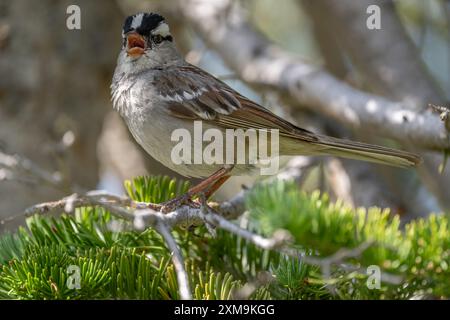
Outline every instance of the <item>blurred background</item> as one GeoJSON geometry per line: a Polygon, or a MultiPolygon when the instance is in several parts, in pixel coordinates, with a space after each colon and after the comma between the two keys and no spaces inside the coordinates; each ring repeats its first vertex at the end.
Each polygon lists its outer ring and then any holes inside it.
{"type": "MultiPolygon", "coordinates": [[[[411,112],[429,112],[427,103],[446,104],[450,91],[450,1],[438,0],[359,1],[317,0],[213,0],[163,1],[111,0],[89,1],[78,0],[62,1],[0,0],[0,150],[3,155],[17,153],[50,172],[58,172],[65,182],[58,187],[42,184],[30,177],[17,176],[7,165],[0,166],[0,218],[23,212],[29,205],[66,196],[73,185],[89,189],[104,189],[122,195],[122,181],[134,176],[163,174],[177,176],[147,155],[134,141],[120,117],[112,108],[109,88],[121,42],[121,27],[126,16],[141,11],[151,11],[163,14],[168,20],[177,45],[188,61],[209,71],[240,92],[282,116],[312,131],[415,151],[425,156],[425,164],[418,170],[395,169],[356,161],[328,158],[296,158],[287,163],[289,169],[280,175],[299,175],[299,186],[307,190],[320,189],[353,206],[372,206],[387,207],[400,214],[404,221],[434,212],[446,211],[450,208],[449,168],[438,169],[444,161],[444,151],[433,146],[415,145],[414,141],[385,137],[383,130],[362,126],[352,128],[303,101],[287,97],[284,87],[256,85],[236,69],[224,44],[218,45],[217,38],[227,26],[249,28],[270,45],[270,49],[282,52],[328,73],[347,85],[389,100],[411,106],[411,112]],[[369,30],[364,26],[368,15],[365,8],[376,3],[381,9],[381,30],[369,30]],[[68,5],[77,5],[81,10],[81,30],[69,30],[66,26],[68,5]],[[210,32],[205,32],[207,21],[213,21],[210,32]]],[[[250,185],[255,179],[246,177],[237,177],[230,180],[219,192],[217,199],[226,199],[239,190],[242,184],[250,185]]],[[[244,47],[252,41],[243,38],[239,45],[244,47]]]]}

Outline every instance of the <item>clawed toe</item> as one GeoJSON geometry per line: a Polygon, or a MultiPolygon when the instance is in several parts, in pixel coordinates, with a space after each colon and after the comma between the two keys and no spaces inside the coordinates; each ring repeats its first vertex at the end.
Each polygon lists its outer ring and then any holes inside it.
{"type": "Polygon", "coordinates": [[[181,206],[186,204],[196,208],[200,208],[201,204],[197,201],[192,200],[193,194],[187,193],[180,196],[162,203],[156,204],[152,203],[138,202],[133,203],[132,207],[136,209],[150,209],[164,213],[168,213],[175,210],[181,206]]]}
{"type": "Polygon", "coordinates": [[[167,213],[171,212],[175,210],[183,205],[188,205],[194,208],[200,208],[205,207],[209,210],[215,210],[208,205],[206,197],[204,193],[196,194],[191,193],[187,192],[187,193],[162,203],[157,204],[140,202],[135,202],[133,205],[134,208],[139,209],[152,209],[163,213],[167,213]],[[199,196],[194,200],[191,198],[199,196]]]}
{"type": "Polygon", "coordinates": [[[181,206],[186,204],[196,206],[198,205],[192,200],[193,194],[187,193],[173,199],[167,201],[161,204],[161,208],[160,211],[163,213],[168,213],[172,211],[173,211],[181,206]]]}

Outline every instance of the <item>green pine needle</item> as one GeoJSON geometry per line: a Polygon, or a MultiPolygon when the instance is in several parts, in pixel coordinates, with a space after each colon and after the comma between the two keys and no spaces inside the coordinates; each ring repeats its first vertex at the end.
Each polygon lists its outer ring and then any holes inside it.
{"type": "MultiPolygon", "coordinates": [[[[340,203],[332,203],[327,196],[318,193],[308,194],[299,191],[294,183],[278,182],[254,188],[246,201],[250,213],[250,231],[268,236],[280,229],[288,230],[294,238],[293,246],[299,250],[299,258],[294,258],[272,251],[263,250],[243,239],[219,229],[214,238],[204,225],[190,230],[175,228],[172,232],[184,257],[194,299],[232,299],[242,294],[242,289],[252,287],[252,291],[247,293],[249,299],[380,299],[387,298],[408,299],[415,295],[425,294],[440,298],[450,298],[450,230],[448,217],[431,215],[426,219],[414,221],[401,228],[399,218],[377,208],[355,210],[340,203]],[[369,241],[375,243],[356,258],[346,259],[345,264],[355,266],[355,271],[345,269],[338,263],[331,266],[329,278],[325,278],[321,267],[305,263],[301,255],[328,256],[343,248],[352,248],[369,241]],[[379,289],[370,289],[367,284],[368,276],[364,271],[370,265],[378,266],[382,272],[402,276],[401,285],[394,285],[383,281],[379,289]]],[[[28,219],[26,228],[20,228],[16,233],[0,235],[0,298],[7,299],[179,299],[176,274],[171,261],[171,254],[160,235],[152,229],[136,232],[128,222],[116,219],[109,212],[97,207],[78,208],[73,215],[63,214],[57,218],[34,216],[28,219]],[[69,285],[75,283],[72,272],[74,267],[79,271],[79,289],[69,285]]],[[[139,177],[124,183],[129,196],[135,200],[160,203],[183,193],[189,188],[189,183],[163,177],[139,177]]]]}

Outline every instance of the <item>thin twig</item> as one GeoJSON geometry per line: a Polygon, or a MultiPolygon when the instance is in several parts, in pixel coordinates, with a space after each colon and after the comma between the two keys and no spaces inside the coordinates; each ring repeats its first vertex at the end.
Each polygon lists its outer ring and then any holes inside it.
{"type": "Polygon", "coordinates": [[[143,229],[150,226],[154,227],[163,237],[172,254],[172,259],[177,276],[180,294],[180,298],[184,300],[188,300],[192,299],[188,278],[184,265],[183,258],[174,239],[170,233],[164,221],[165,217],[164,215],[151,209],[128,209],[122,205],[129,203],[127,199],[104,193],[105,192],[96,193],[92,192],[80,197],[75,194],[55,202],[42,204],[31,207],[27,211],[27,215],[34,213],[43,214],[55,209],[66,209],[68,205],[72,208],[90,205],[103,207],[109,211],[114,215],[118,217],[132,222],[135,229],[143,229]]]}
{"type": "Polygon", "coordinates": [[[440,119],[445,122],[449,117],[450,113],[450,109],[448,107],[431,104],[429,104],[429,108],[430,107],[436,111],[439,112],[440,116],[440,119]]]}
{"type": "Polygon", "coordinates": [[[210,223],[217,227],[228,231],[240,237],[245,239],[263,249],[272,250],[280,247],[284,245],[291,239],[290,235],[286,232],[281,231],[274,234],[273,238],[265,238],[257,234],[251,232],[247,230],[241,228],[235,224],[225,219],[219,215],[215,213],[210,212],[205,216],[205,220],[210,223]]]}
{"type": "Polygon", "coordinates": [[[172,253],[172,261],[177,275],[180,297],[183,300],[191,300],[192,298],[187,272],[186,272],[182,255],[179,249],[177,244],[174,239],[169,230],[162,220],[162,219],[156,225],[156,229],[161,235],[164,239],[169,248],[172,253]]]}
{"type": "MultiPolygon", "coordinates": [[[[300,257],[298,250],[292,249],[288,245],[291,239],[290,234],[283,230],[276,231],[271,238],[266,238],[243,229],[208,209],[208,214],[203,214],[205,221],[217,227],[221,228],[249,241],[262,249],[278,251],[289,256],[296,258],[300,257]]],[[[367,241],[352,249],[342,248],[332,255],[327,257],[322,258],[302,255],[301,260],[310,265],[316,265],[320,267],[325,279],[331,279],[331,269],[333,265],[337,265],[343,263],[346,259],[355,258],[361,255],[362,253],[375,244],[375,241],[367,241]]],[[[398,284],[402,281],[402,277],[389,274],[384,274],[382,280],[387,283],[398,284]]],[[[362,268],[357,268],[352,266],[354,272],[356,270],[362,271],[362,268]]],[[[334,289],[330,285],[330,289],[334,294],[334,289]]]]}
{"type": "Polygon", "coordinates": [[[43,169],[36,165],[30,160],[24,157],[17,155],[11,155],[4,153],[0,150],[0,167],[7,168],[11,172],[24,176],[30,175],[41,182],[53,187],[55,186],[60,187],[63,181],[61,175],[57,172],[51,173],[44,169],[43,169]]]}
{"type": "Polygon", "coordinates": [[[345,259],[354,258],[359,256],[370,247],[374,245],[375,241],[368,241],[362,243],[358,246],[352,249],[342,248],[336,252],[332,255],[324,258],[317,258],[309,256],[302,258],[303,260],[308,261],[308,263],[320,266],[329,266],[329,265],[342,263],[345,259]]]}

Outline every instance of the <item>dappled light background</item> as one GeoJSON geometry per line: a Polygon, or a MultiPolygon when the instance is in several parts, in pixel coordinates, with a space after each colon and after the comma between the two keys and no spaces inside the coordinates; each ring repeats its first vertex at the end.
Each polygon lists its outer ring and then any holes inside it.
{"type": "MultiPolygon", "coordinates": [[[[283,159],[282,163],[288,167],[278,177],[300,176],[299,187],[307,191],[319,189],[353,206],[386,206],[406,220],[434,212],[442,212],[450,209],[449,168],[439,171],[439,165],[444,162],[445,139],[441,137],[423,139],[418,144],[399,126],[398,130],[386,129],[356,115],[359,126],[328,112],[332,106],[353,112],[355,95],[323,83],[322,92],[309,92],[319,87],[300,89],[298,96],[290,86],[288,73],[277,74],[279,65],[274,57],[282,56],[302,63],[303,69],[297,67],[297,71],[321,70],[341,83],[380,99],[356,108],[370,108],[376,117],[380,100],[411,109],[411,120],[420,113],[440,125],[439,115],[429,110],[428,104],[445,104],[450,93],[450,2],[442,0],[357,1],[307,0],[239,0],[139,1],[135,0],[111,1],[54,1],[0,0],[0,153],[20,155],[63,177],[67,185],[78,185],[88,189],[102,188],[117,194],[123,194],[122,181],[138,175],[167,175],[180,177],[151,158],[135,143],[120,117],[112,108],[109,88],[121,42],[121,26],[126,16],[141,11],[155,11],[166,16],[178,46],[188,61],[203,68],[221,79],[238,91],[298,125],[311,131],[414,151],[425,156],[425,162],[418,171],[391,168],[354,161],[331,158],[305,158],[283,159]],[[261,63],[248,64],[244,73],[237,67],[246,53],[245,48],[256,40],[262,35],[262,43],[270,44],[254,60],[263,59],[264,78],[259,78],[261,63]],[[364,27],[368,15],[364,9],[371,3],[380,5],[382,30],[369,30],[364,27]],[[81,30],[68,30],[66,26],[66,9],[72,3],[81,8],[81,30]],[[233,28],[251,30],[240,37],[217,40],[222,35],[232,35],[233,28]],[[315,96],[331,97],[329,106],[317,100],[315,96]],[[396,46],[384,47],[391,40],[396,46]]],[[[20,212],[34,203],[61,198],[69,189],[40,185],[31,179],[21,179],[6,167],[0,165],[0,215],[6,217],[20,212]]],[[[228,199],[244,185],[251,185],[258,177],[234,177],[217,193],[217,199],[228,199]]]]}

